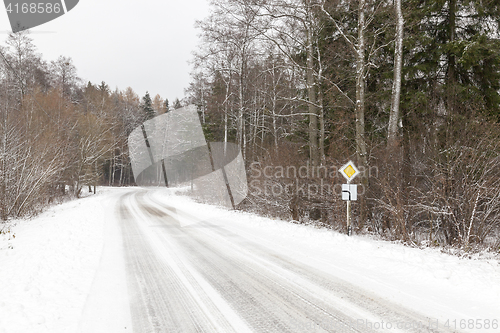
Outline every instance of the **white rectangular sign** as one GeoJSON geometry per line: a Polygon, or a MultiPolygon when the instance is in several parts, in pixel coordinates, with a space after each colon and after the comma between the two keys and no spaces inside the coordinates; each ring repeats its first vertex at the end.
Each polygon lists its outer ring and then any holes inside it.
{"type": "Polygon", "coordinates": [[[357,199],[357,185],[355,184],[342,184],[342,200],[349,201],[356,201],[357,199]]]}

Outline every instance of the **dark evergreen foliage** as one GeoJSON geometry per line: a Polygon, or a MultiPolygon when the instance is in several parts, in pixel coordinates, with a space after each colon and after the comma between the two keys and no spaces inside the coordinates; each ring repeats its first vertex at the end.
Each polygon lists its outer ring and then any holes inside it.
{"type": "Polygon", "coordinates": [[[148,92],[147,91],[145,95],[142,99],[141,108],[142,108],[145,119],[146,120],[148,120],[154,118],[156,115],[156,113],[153,107],[151,98],[148,92]]]}

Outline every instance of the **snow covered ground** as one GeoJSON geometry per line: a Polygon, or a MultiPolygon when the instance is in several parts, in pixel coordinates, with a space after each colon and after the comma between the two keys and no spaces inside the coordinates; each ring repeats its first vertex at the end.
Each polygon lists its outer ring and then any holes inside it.
{"type": "Polygon", "coordinates": [[[98,194],[54,206],[34,219],[13,221],[10,234],[0,235],[0,333],[29,332],[75,332],[77,328],[102,255],[105,227],[110,224],[113,214],[112,208],[117,199],[117,195],[128,190],[120,189],[98,188],[98,194]]]}
{"type": "MultiPolygon", "coordinates": [[[[188,197],[172,195],[169,190],[156,190],[147,194],[151,200],[158,203],[166,202],[177,209],[179,222],[186,224],[197,223],[196,219],[186,219],[181,212],[186,212],[204,222],[208,221],[247,239],[292,257],[296,260],[348,282],[384,299],[420,313],[429,318],[428,327],[435,325],[468,332],[500,332],[500,261],[490,258],[463,259],[444,254],[436,249],[416,249],[359,236],[348,237],[332,231],[265,218],[242,212],[231,211],[192,202],[188,197]]],[[[126,297],[126,285],[115,270],[108,275],[102,269],[108,267],[113,255],[119,253],[119,234],[115,228],[120,220],[114,209],[121,195],[136,189],[126,188],[101,188],[97,195],[53,207],[35,219],[15,222],[10,235],[0,235],[0,333],[33,332],[68,333],[82,328],[81,318],[88,315],[89,304],[98,304],[100,300],[93,299],[91,290],[113,293],[118,297],[126,297]],[[112,290],[105,284],[110,275],[116,280],[112,290]]],[[[362,323],[382,330],[383,323],[362,323]]],[[[116,312],[127,317],[127,308],[116,312]]],[[[121,266],[118,261],[116,271],[121,266]]]]}

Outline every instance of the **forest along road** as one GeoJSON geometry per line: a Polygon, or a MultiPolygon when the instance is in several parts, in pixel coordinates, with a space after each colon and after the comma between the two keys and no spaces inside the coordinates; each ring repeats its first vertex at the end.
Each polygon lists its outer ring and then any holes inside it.
{"type": "Polygon", "coordinates": [[[130,190],[119,197],[115,214],[119,227],[113,230],[120,235],[114,239],[115,245],[121,242],[122,246],[106,250],[100,265],[109,272],[96,279],[84,313],[80,330],[90,332],[204,332],[378,332],[382,331],[401,332],[449,332],[443,328],[436,329],[428,326],[429,319],[410,310],[392,303],[332,275],[295,260],[292,256],[273,249],[250,238],[246,238],[210,221],[202,221],[191,214],[168,204],[168,200],[159,200],[147,190],[130,190]],[[121,261],[124,268],[123,278],[108,267],[121,261]],[[197,223],[186,223],[190,219],[197,223]]]}

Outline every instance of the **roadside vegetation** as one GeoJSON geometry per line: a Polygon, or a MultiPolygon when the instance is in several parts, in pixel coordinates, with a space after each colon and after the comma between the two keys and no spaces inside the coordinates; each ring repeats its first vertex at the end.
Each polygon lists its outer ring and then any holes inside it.
{"type": "Polygon", "coordinates": [[[207,135],[217,141],[229,140],[239,143],[248,165],[250,195],[243,206],[247,209],[304,223],[320,224],[345,232],[345,203],[340,200],[340,184],[346,182],[338,172],[324,173],[322,168],[338,168],[352,159],[363,172],[355,181],[361,194],[353,206],[354,232],[376,234],[385,239],[399,240],[413,246],[438,246],[458,248],[468,251],[487,248],[500,252],[500,146],[500,38],[499,27],[500,7],[498,1],[426,0],[373,1],[369,0],[342,1],[330,0],[213,0],[209,17],[199,23],[201,42],[195,57],[189,101],[200,106],[207,135]],[[278,172],[280,167],[302,169],[302,175],[278,172]]]}
{"type": "Polygon", "coordinates": [[[192,79],[185,98],[170,105],[158,95],[140,97],[130,88],[112,91],[105,83],[82,82],[70,57],[62,56],[53,61],[43,60],[26,31],[10,35],[0,49],[0,221],[35,214],[45,206],[67,195],[77,196],[96,185],[124,186],[134,184],[126,140],[131,131],[145,120],[188,104],[197,105],[207,141],[237,142],[246,161],[250,193],[239,208],[302,223],[312,223],[345,232],[345,202],[341,201],[340,188],[344,181],[337,169],[351,159],[363,173],[355,179],[360,196],[352,205],[354,231],[417,246],[436,246],[472,251],[484,250],[500,252],[500,5],[498,1],[430,0],[375,1],[371,0],[213,0],[208,18],[197,23],[200,33],[200,43],[192,59],[192,79]]]}

